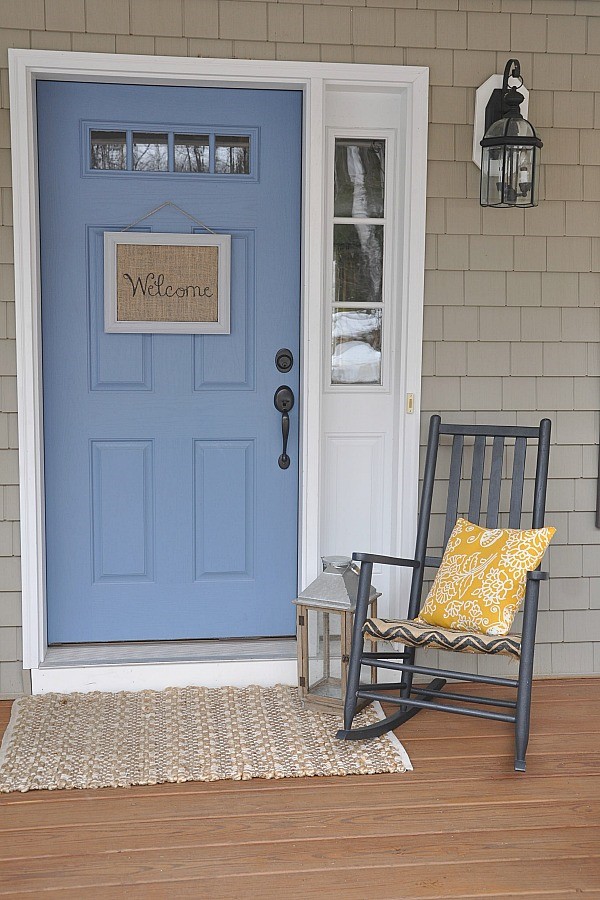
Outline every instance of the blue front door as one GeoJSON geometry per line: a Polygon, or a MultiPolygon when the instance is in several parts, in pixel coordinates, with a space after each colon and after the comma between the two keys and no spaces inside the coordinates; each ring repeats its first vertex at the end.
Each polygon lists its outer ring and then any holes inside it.
{"type": "MultiPolygon", "coordinates": [[[[192,639],[287,635],[294,633],[293,599],[297,587],[298,402],[290,416],[289,469],[280,469],[281,417],[273,405],[274,391],[283,383],[298,393],[301,155],[301,93],[289,91],[40,82],[37,87],[41,241],[48,638],[51,643],[192,639]],[[103,326],[103,234],[122,230],[168,200],[217,233],[231,234],[231,334],[107,334],[103,326]],[[289,348],[295,357],[292,371],[281,375],[274,364],[278,349],[289,348]]],[[[203,227],[171,205],[132,227],[137,231],[203,233],[203,227]]]]}

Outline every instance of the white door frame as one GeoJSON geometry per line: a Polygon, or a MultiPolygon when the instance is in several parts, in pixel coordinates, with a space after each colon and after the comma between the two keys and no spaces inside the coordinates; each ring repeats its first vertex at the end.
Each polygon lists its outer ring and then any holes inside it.
{"type": "MultiPolygon", "coordinates": [[[[303,167],[302,281],[299,538],[299,586],[305,586],[319,569],[319,521],[320,413],[322,366],[323,229],[325,185],[325,142],[324,99],[327,86],[407,92],[407,155],[404,222],[405,299],[399,352],[402,358],[400,396],[414,395],[414,414],[405,416],[397,460],[402,496],[398,506],[397,553],[410,555],[416,523],[424,260],[428,69],[421,67],[142,56],[9,49],[13,200],[21,526],[24,666],[33,670],[34,690],[83,688],[73,665],[58,678],[48,680],[46,621],[40,269],[35,83],[39,79],[118,82],[151,84],[299,89],[304,92],[303,167]]],[[[254,671],[250,661],[240,675],[232,663],[206,663],[200,676],[188,669],[181,674],[184,684],[202,677],[202,683],[246,683],[251,680],[290,679],[291,666],[265,665],[264,658],[254,671]]],[[[136,686],[159,686],[163,683],[181,683],[174,667],[162,664],[160,676],[154,677],[151,664],[138,666],[136,686]]],[[[119,685],[119,675],[113,666],[106,683],[119,685]]],[[[120,666],[124,678],[133,667],[120,666]]],[[[99,675],[92,688],[105,683],[99,675]]]]}

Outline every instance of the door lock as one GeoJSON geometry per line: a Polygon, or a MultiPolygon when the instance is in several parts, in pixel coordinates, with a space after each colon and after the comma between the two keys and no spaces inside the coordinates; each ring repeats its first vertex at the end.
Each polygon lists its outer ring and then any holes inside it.
{"type": "Polygon", "coordinates": [[[275,357],[275,361],[276,367],[280,372],[285,373],[289,372],[292,368],[294,363],[292,351],[286,348],[278,350],[275,357]]]}
{"type": "Polygon", "coordinates": [[[290,465],[291,460],[287,453],[287,446],[289,434],[289,411],[294,407],[294,395],[292,389],[288,386],[282,385],[275,391],[274,400],[274,407],[281,413],[282,439],[282,452],[278,459],[279,467],[286,470],[290,465]]]}

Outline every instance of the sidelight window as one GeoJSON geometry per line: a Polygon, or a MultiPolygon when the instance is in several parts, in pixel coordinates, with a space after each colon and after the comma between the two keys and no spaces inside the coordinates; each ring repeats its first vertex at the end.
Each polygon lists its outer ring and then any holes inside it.
{"type": "Polygon", "coordinates": [[[385,140],[337,137],[334,146],[331,293],[331,385],[343,384],[382,385],[382,344],[384,309],[385,203],[385,140]]]}

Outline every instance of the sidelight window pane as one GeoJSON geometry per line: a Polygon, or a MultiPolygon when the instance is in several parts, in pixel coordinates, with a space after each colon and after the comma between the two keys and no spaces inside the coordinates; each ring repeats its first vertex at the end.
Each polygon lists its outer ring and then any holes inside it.
{"type": "Polygon", "coordinates": [[[332,316],[332,371],[331,376],[332,384],[381,384],[382,308],[368,309],[349,308],[351,309],[334,309],[332,316]]]}
{"type": "Polygon", "coordinates": [[[339,137],[335,142],[335,164],[334,213],[335,217],[353,217],[382,218],[384,214],[385,144],[383,140],[344,139],[339,137]]]}
{"type": "Polygon", "coordinates": [[[178,172],[204,173],[209,172],[209,160],[210,152],[208,135],[174,134],[174,169],[178,172]]]}
{"type": "Polygon", "coordinates": [[[334,302],[343,304],[351,302],[366,303],[378,303],[382,301],[383,251],[383,226],[366,224],[334,224],[333,258],[334,302]]]}
{"type": "Polygon", "coordinates": [[[133,133],[133,169],[136,171],[168,171],[168,139],[167,134],[147,133],[133,133]]]}
{"type": "Polygon", "coordinates": [[[250,136],[221,136],[217,135],[215,141],[215,174],[250,174],[250,136]]]}
{"type": "Polygon", "coordinates": [[[90,139],[91,147],[91,155],[90,164],[92,169],[107,170],[124,170],[126,166],[126,133],[122,131],[91,131],[90,139]]]}

